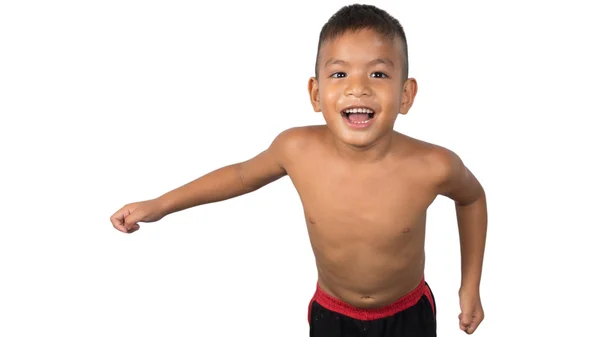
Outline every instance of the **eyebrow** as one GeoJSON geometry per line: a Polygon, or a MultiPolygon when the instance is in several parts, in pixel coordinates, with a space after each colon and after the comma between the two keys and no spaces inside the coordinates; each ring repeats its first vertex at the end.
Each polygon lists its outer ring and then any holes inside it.
{"type": "MultiPolygon", "coordinates": [[[[385,64],[392,67],[393,69],[394,65],[394,64],[390,59],[386,58],[378,58],[368,62],[370,63],[366,64],[370,66],[380,64],[385,64]]],[[[341,65],[346,65],[349,63],[343,60],[330,58],[324,65],[324,67],[327,67],[328,65],[332,65],[336,64],[341,65]]]]}

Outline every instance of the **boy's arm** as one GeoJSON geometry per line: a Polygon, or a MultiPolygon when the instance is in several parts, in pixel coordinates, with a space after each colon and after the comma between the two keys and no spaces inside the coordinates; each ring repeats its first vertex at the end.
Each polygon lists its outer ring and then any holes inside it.
{"type": "Polygon", "coordinates": [[[460,289],[461,312],[460,319],[461,329],[470,334],[476,329],[483,319],[483,312],[480,299],[479,292],[487,231],[487,211],[486,196],[483,188],[476,178],[456,154],[448,150],[443,150],[437,153],[441,169],[440,194],[454,200],[459,231],[461,254],[461,273],[462,277],[460,289]]]}
{"type": "Polygon", "coordinates": [[[162,206],[164,215],[201,205],[230,199],[256,190],[286,175],[285,165],[287,164],[287,149],[295,136],[293,132],[287,130],[278,135],[267,149],[249,160],[219,168],[161,196],[157,199],[162,206]]]}
{"type": "Polygon", "coordinates": [[[461,288],[467,288],[478,289],[480,283],[487,230],[487,209],[485,193],[481,184],[455,153],[446,150],[442,157],[443,163],[440,167],[444,169],[440,194],[449,198],[455,202],[455,206],[460,238],[462,279],[461,288]]]}

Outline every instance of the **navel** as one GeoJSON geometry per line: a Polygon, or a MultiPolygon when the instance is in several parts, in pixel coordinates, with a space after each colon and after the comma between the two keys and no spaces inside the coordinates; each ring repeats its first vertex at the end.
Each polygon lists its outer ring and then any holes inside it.
{"type": "Polygon", "coordinates": [[[402,232],[403,233],[409,233],[411,229],[408,227],[407,227],[403,229],[402,232]]]}

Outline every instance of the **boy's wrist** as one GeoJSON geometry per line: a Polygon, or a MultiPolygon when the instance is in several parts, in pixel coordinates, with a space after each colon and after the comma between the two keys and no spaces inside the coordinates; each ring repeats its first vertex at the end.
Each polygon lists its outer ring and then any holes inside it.
{"type": "Polygon", "coordinates": [[[460,290],[461,294],[463,292],[479,292],[480,285],[479,282],[466,280],[463,280],[461,283],[459,292],[460,290]]]}
{"type": "Polygon", "coordinates": [[[171,203],[166,195],[164,195],[155,199],[156,203],[158,206],[159,210],[158,210],[163,217],[171,213],[171,207],[172,207],[171,203]]]}

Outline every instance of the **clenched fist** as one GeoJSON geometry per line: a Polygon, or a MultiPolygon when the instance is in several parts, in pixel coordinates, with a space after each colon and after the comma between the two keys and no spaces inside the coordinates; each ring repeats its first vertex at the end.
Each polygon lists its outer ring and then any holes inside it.
{"type": "Polygon", "coordinates": [[[116,212],[109,218],[114,228],[124,233],[132,233],[140,229],[139,222],[154,222],[160,220],[166,215],[162,203],[157,199],[153,199],[145,201],[128,204],[124,206],[116,212]]]}

